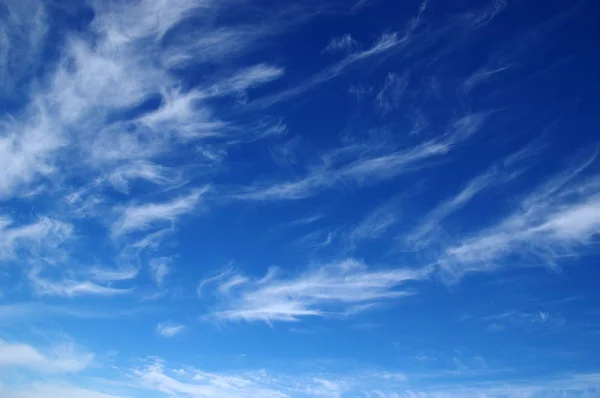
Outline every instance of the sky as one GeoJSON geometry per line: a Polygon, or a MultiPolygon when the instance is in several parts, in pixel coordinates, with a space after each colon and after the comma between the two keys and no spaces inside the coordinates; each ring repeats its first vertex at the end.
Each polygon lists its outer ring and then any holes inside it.
{"type": "Polygon", "coordinates": [[[598,22],[600,8],[596,1],[531,0],[1,0],[0,5],[0,398],[459,398],[531,398],[600,397],[600,269],[600,148],[598,22]]]}

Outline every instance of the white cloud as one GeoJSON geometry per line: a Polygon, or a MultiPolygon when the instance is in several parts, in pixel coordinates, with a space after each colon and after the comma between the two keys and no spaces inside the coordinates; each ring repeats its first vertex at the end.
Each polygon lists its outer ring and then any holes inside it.
{"type": "Polygon", "coordinates": [[[205,107],[198,106],[199,102],[205,95],[198,91],[192,91],[183,93],[178,90],[169,90],[162,93],[163,102],[159,108],[142,116],[139,120],[139,123],[149,128],[153,132],[158,133],[159,138],[167,133],[175,137],[180,137],[185,139],[215,137],[221,134],[221,130],[225,124],[213,117],[212,111],[205,107]]]}
{"type": "Polygon", "coordinates": [[[326,164],[314,169],[310,174],[303,178],[295,181],[278,183],[268,186],[257,186],[235,196],[240,199],[259,200],[272,200],[301,199],[312,196],[318,192],[344,182],[350,179],[362,184],[366,184],[394,177],[405,172],[409,172],[415,169],[427,159],[447,153],[449,149],[448,145],[438,142],[430,142],[408,150],[384,155],[367,157],[349,162],[336,168],[326,164]]]}
{"type": "Polygon", "coordinates": [[[149,263],[152,277],[158,287],[162,286],[165,279],[171,271],[171,264],[172,260],[167,257],[160,257],[162,258],[151,259],[149,263]]]}
{"type": "Polygon", "coordinates": [[[304,392],[310,396],[317,397],[325,397],[338,398],[343,396],[349,389],[349,383],[341,381],[334,381],[323,379],[318,377],[314,377],[312,381],[312,385],[308,385],[304,387],[304,392]]]}
{"type": "Polygon", "coordinates": [[[16,367],[51,373],[72,372],[78,372],[84,369],[90,365],[94,359],[94,355],[90,353],[82,351],[72,343],[68,343],[60,344],[54,347],[47,352],[42,352],[30,345],[18,343],[10,343],[0,339],[0,368],[5,367],[16,367]]]}
{"type": "Polygon", "coordinates": [[[458,194],[442,202],[429,212],[423,218],[419,223],[418,227],[409,235],[408,240],[416,243],[422,246],[421,240],[431,233],[431,231],[440,226],[441,221],[464,206],[475,196],[484,189],[492,185],[496,182],[497,172],[494,168],[472,179],[462,188],[458,194]]]}
{"type": "Polygon", "coordinates": [[[523,170],[522,161],[529,156],[529,151],[522,150],[508,156],[502,161],[468,181],[460,190],[457,194],[447,199],[443,200],[419,220],[418,226],[411,232],[407,235],[406,240],[420,248],[425,247],[432,238],[432,234],[437,230],[441,229],[442,222],[449,216],[465,207],[472,199],[483,192],[499,185],[506,184],[512,181],[521,174],[523,170]]]}
{"type": "Polygon", "coordinates": [[[289,398],[290,395],[280,392],[261,381],[261,374],[255,375],[223,375],[200,371],[196,371],[194,376],[183,381],[176,379],[165,374],[164,361],[154,359],[154,363],[148,365],[133,372],[139,379],[141,384],[148,389],[161,392],[170,396],[176,396],[180,395],[195,398],[228,398],[251,397],[280,398],[289,398]]]}
{"type": "Polygon", "coordinates": [[[488,24],[501,12],[506,8],[507,2],[506,0],[493,0],[488,2],[487,2],[479,9],[474,11],[468,12],[465,16],[465,21],[474,28],[480,28],[484,27],[488,24]]]}
{"type": "Polygon", "coordinates": [[[468,138],[479,130],[485,118],[482,114],[468,115],[453,122],[446,134],[435,140],[426,141],[406,149],[392,152],[385,148],[375,147],[362,153],[354,153],[354,146],[338,148],[325,156],[322,164],[311,167],[311,172],[304,177],[293,181],[277,182],[269,185],[263,184],[257,184],[233,196],[238,199],[253,200],[289,200],[302,199],[313,196],[319,192],[351,181],[361,185],[372,184],[376,182],[393,178],[403,174],[413,172],[427,165],[427,161],[440,157],[468,138]],[[350,151],[355,157],[339,156],[350,151]]]}
{"type": "Polygon", "coordinates": [[[222,79],[217,83],[208,89],[208,94],[218,96],[242,92],[254,87],[280,78],[284,73],[284,69],[277,67],[264,64],[259,64],[239,71],[233,76],[222,79]]]}
{"type": "Polygon", "coordinates": [[[421,388],[411,388],[401,393],[393,392],[378,396],[384,398],[460,398],[467,396],[472,397],[499,398],[535,398],[584,397],[592,391],[592,396],[600,387],[600,374],[594,373],[580,373],[578,374],[556,376],[549,378],[528,379],[524,380],[479,381],[460,386],[448,386],[421,388]]]}
{"type": "Polygon", "coordinates": [[[228,294],[228,292],[232,289],[242,285],[248,282],[248,278],[245,277],[241,275],[232,275],[231,277],[219,284],[218,290],[220,294],[228,294]]]}
{"type": "MultiPolygon", "coordinates": [[[[213,111],[204,100],[208,94],[192,89],[183,91],[181,78],[162,63],[163,53],[175,49],[180,56],[190,55],[186,49],[163,37],[186,18],[225,6],[225,2],[177,0],[171,2],[143,0],[139,2],[108,5],[100,1],[93,1],[94,16],[87,32],[65,31],[56,62],[51,62],[44,68],[45,74],[29,86],[20,87],[31,100],[23,111],[0,120],[0,198],[13,196],[56,174],[63,164],[57,164],[63,154],[80,159],[81,167],[62,170],[61,180],[74,174],[80,177],[86,171],[98,172],[119,190],[126,193],[132,180],[143,179],[162,186],[171,184],[179,176],[157,162],[156,156],[167,152],[187,140],[218,136],[228,140],[222,129],[231,125],[213,116],[213,111]],[[146,106],[145,101],[161,96],[163,102],[159,108],[123,118],[124,114],[146,106]]],[[[3,23],[0,29],[0,54],[5,54],[6,68],[1,68],[0,83],[18,81],[20,73],[27,73],[40,62],[49,24],[42,3],[27,0],[27,5],[13,2],[2,15],[3,23]]],[[[283,69],[261,63],[248,68],[234,69],[231,77],[219,78],[219,73],[207,76],[205,80],[222,91],[239,91],[257,86],[282,76],[283,69]]],[[[192,31],[207,35],[221,30],[210,20],[203,19],[192,31]]],[[[219,42],[224,49],[232,49],[237,38],[225,36],[219,42]]],[[[245,45],[251,48],[256,36],[246,35],[245,45]]],[[[246,29],[255,29],[251,23],[246,29]]]]}
{"type": "Polygon", "coordinates": [[[411,35],[407,32],[406,36],[399,38],[397,33],[388,33],[382,34],[378,40],[369,48],[365,50],[353,52],[340,61],[330,66],[315,74],[303,83],[294,87],[287,89],[273,95],[264,97],[254,101],[248,105],[259,108],[263,108],[292,98],[326,82],[340,75],[348,68],[358,63],[368,59],[385,53],[409,41],[411,35]]]}
{"type": "Polygon", "coordinates": [[[145,38],[159,39],[173,27],[192,14],[195,9],[205,9],[214,3],[209,0],[198,1],[190,0],[175,0],[171,1],[161,0],[156,1],[150,0],[144,0],[134,3],[127,3],[110,5],[100,1],[93,4],[100,15],[94,21],[94,29],[106,36],[108,42],[113,45],[121,45],[145,38]]]}
{"type": "Polygon", "coordinates": [[[131,181],[138,180],[144,180],[159,186],[168,186],[177,184],[181,182],[181,174],[169,168],[146,161],[137,161],[118,168],[109,174],[108,180],[114,188],[123,193],[128,193],[130,188],[131,181]]]}
{"type": "Polygon", "coordinates": [[[558,314],[540,310],[530,312],[514,311],[510,311],[495,315],[486,316],[483,321],[493,321],[487,326],[487,331],[494,332],[504,331],[507,327],[525,329],[525,330],[538,333],[546,331],[553,331],[562,327],[566,324],[566,320],[558,314]]]}
{"type": "Polygon", "coordinates": [[[11,259],[15,258],[17,251],[21,249],[30,252],[56,248],[71,236],[74,228],[69,224],[46,217],[42,217],[30,224],[16,225],[13,220],[5,216],[0,216],[0,259],[11,259]]]}
{"type": "Polygon", "coordinates": [[[344,51],[351,51],[354,47],[358,46],[358,42],[355,40],[351,34],[347,34],[341,36],[335,37],[330,40],[328,44],[322,52],[329,53],[344,51]]]}
{"type": "MultiPolygon", "coordinates": [[[[600,387],[600,375],[593,373],[579,373],[553,376],[552,378],[533,378],[516,380],[506,379],[487,380],[479,375],[476,381],[472,381],[467,384],[462,380],[458,383],[450,381],[447,373],[439,374],[418,374],[383,371],[362,371],[340,375],[324,374],[282,374],[272,373],[265,370],[221,373],[209,372],[188,367],[184,371],[176,370],[167,375],[165,361],[155,358],[146,365],[133,370],[133,374],[144,388],[172,396],[184,396],[192,398],[213,398],[268,397],[273,398],[308,397],[324,397],[337,398],[345,396],[363,396],[367,398],[456,398],[465,396],[498,398],[515,397],[531,398],[542,397],[585,396],[586,392],[594,391],[600,387]]],[[[484,368],[485,362],[481,357],[476,357],[472,360],[484,368]]]]}
{"type": "Polygon", "coordinates": [[[55,171],[53,155],[66,144],[64,140],[53,123],[43,110],[30,110],[34,115],[28,120],[22,123],[12,120],[8,122],[0,119],[0,169],[4,172],[0,173],[0,198],[12,197],[42,177],[47,177],[55,171]]]}
{"type": "MultiPolygon", "coordinates": [[[[91,281],[81,280],[76,280],[69,277],[57,280],[46,279],[39,275],[43,271],[39,268],[34,268],[28,273],[29,280],[35,293],[39,295],[44,295],[68,297],[87,296],[112,296],[130,293],[131,289],[116,288],[105,285],[101,285],[91,281]]],[[[115,275],[113,274],[109,277],[122,277],[122,274],[115,275]]],[[[106,274],[99,276],[110,276],[106,274]]]]}
{"type": "Polygon", "coordinates": [[[206,287],[212,284],[220,284],[232,277],[232,274],[235,278],[235,276],[233,268],[229,266],[223,270],[212,276],[205,278],[201,280],[197,287],[197,296],[201,297],[206,287]]]}
{"type": "Polygon", "coordinates": [[[482,84],[496,75],[510,69],[512,65],[504,65],[496,68],[484,67],[479,69],[470,76],[465,80],[462,86],[462,90],[465,94],[472,90],[479,85],[482,84]]]}
{"type": "Polygon", "coordinates": [[[376,96],[375,98],[375,102],[383,114],[390,112],[398,106],[400,100],[403,96],[408,84],[408,72],[400,76],[396,74],[390,73],[386,78],[383,86],[376,96]]]}
{"type": "Polygon", "coordinates": [[[505,256],[512,255],[527,257],[532,262],[537,257],[543,265],[554,267],[557,260],[567,254],[571,255],[577,253],[573,250],[578,247],[583,247],[593,242],[594,235],[600,231],[600,182],[596,177],[588,178],[576,178],[595,161],[597,154],[539,186],[528,196],[523,199],[517,209],[490,227],[461,240],[457,243],[448,247],[440,260],[441,269],[450,275],[459,276],[466,272],[489,270],[501,265],[505,256]]]}
{"type": "Polygon", "coordinates": [[[124,281],[133,279],[139,274],[139,269],[131,267],[117,268],[110,268],[90,267],[86,272],[93,280],[103,282],[120,281],[124,281]]]}
{"type": "Polygon", "coordinates": [[[73,398],[123,398],[125,396],[108,394],[84,388],[77,387],[66,383],[55,383],[55,384],[35,382],[30,385],[18,388],[0,388],[0,390],[5,398],[45,398],[50,397],[73,398]]]}
{"type": "Polygon", "coordinates": [[[27,75],[33,71],[40,63],[39,59],[48,31],[46,7],[42,4],[33,5],[33,1],[26,0],[21,2],[5,2],[2,15],[0,15],[0,98],[13,95],[18,93],[17,88],[23,81],[27,75]]]}
{"type": "Polygon", "coordinates": [[[361,241],[377,239],[381,237],[395,224],[397,224],[400,218],[400,212],[398,202],[402,199],[398,198],[394,198],[394,199],[376,208],[368,213],[359,223],[354,226],[348,234],[348,240],[351,245],[355,245],[361,241]]]}
{"type": "Polygon", "coordinates": [[[167,338],[175,337],[177,335],[183,332],[187,327],[184,325],[167,322],[168,323],[159,323],[156,328],[156,332],[160,335],[167,338]]]}
{"type": "Polygon", "coordinates": [[[179,197],[169,202],[144,204],[138,205],[131,205],[121,209],[119,217],[111,226],[111,231],[114,236],[119,236],[136,231],[141,231],[146,230],[158,224],[166,222],[174,223],[180,216],[190,213],[196,208],[197,204],[201,197],[209,188],[205,188],[195,191],[188,195],[179,197]]]}
{"type": "Polygon", "coordinates": [[[353,313],[370,308],[376,303],[412,294],[407,289],[401,289],[411,282],[427,278],[431,269],[390,269],[374,270],[359,261],[349,259],[309,270],[292,278],[286,279],[277,278],[272,270],[264,279],[249,281],[236,275],[232,278],[222,278],[216,281],[221,294],[222,308],[211,315],[222,320],[271,321],[295,321],[307,316],[325,316],[346,313],[353,313]],[[232,280],[237,282],[231,287],[232,280]]]}

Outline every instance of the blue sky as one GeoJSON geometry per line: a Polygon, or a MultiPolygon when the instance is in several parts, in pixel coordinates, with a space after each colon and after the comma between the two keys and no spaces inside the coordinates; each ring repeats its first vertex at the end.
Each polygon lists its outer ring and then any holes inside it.
{"type": "Polygon", "coordinates": [[[516,397],[600,397],[600,294],[597,288],[600,227],[600,185],[597,29],[598,6],[594,1],[474,0],[446,1],[327,0],[277,1],[250,0],[6,0],[0,3],[0,397],[154,398],[335,397],[391,398],[516,397]]]}

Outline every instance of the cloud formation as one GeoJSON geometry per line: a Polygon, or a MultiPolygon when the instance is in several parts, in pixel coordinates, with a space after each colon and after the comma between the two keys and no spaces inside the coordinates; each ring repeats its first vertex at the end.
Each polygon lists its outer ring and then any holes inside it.
{"type": "Polygon", "coordinates": [[[66,343],[57,345],[45,353],[29,345],[20,343],[10,343],[0,339],[0,367],[18,367],[51,373],[78,372],[84,369],[90,365],[94,358],[93,354],[82,351],[72,343],[66,343]]]}
{"type": "Polygon", "coordinates": [[[156,328],[156,332],[163,337],[167,338],[171,338],[181,333],[186,329],[185,325],[176,324],[168,322],[164,323],[159,323],[156,328]]]}
{"type": "Polygon", "coordinates": [[[237,274],[224,276],[210,281],[217,284],[217,289],[220,293],[223,309],[217,310],[213,315],[216,319],[225,320],[263,321],[269,323],[276,321],[297,321],[306,317],[317,317],[349,314],[364,311],[379,303],[413,294],[408,285],[412,282],[423,280],[429,276],[431,269],[384,269],[378,270],[370,269],[363,263],[352,259],[348,259],[319,267],[292,278],[277,278],[277,269],[271,269],[262,279],[250,280],[237,274]]]}
{"type": "Polygon", "coordinates": [[[517,209],[491,226],[447,248],[439,263],[444,271],[456,276],[469,272],[490,270],[502,265],[505,257],[515,255],[524,257],[531,256],[533,262],[540,262],[546,266],[555,267],[557,260],[566,255],[573,255],[577,247],[584,247],[594,242],[594,237],[600,230],[600,214],[597,210],[600,203],[600,184],[596,176],[586,177],[580,174],[596,162],[597,152],[590,157],[537,187],[527,196],[523,198],[517,209]]]}
{"type": "Polygon", "coordinates": [[[327,45],[323,51],[323,52],[328,53],[332,53],[342,51],[350,51],[359,44],[350,33],[344,35],[332,38],[327,45]]]}
{"type": "Polygon", "coordinates": [[[159,0],[59,2],[9,0],[0,4],[0,301],[0,394],[3,398],[60,397],[96,398],[139,397],[325,397],[414,398],[467,396],[532,398],[594,395],[600,386],[593,364],[593,338],[600,329],[593,313],[595,292],[586,277],[600,232],[600,183],[592,97],[595,65],[585,46],[589,38],[570,44],[587,19],[566,18],[590,6],[584,2],[547,21],[556,4],[532,14],[524,2],[484,1],[475,8],[438,2],[316,1],[159,0]],[[480,304],[481,293],[510,308],[522,296],[497,292],[496,279],[510,273],[525,280],[528,300],[560,293],[579,294],[587,300],[582,306],[535,305],[525,311],[490,310],[471,331],[454,325],[480,304]],[[552,374],[552,379],[520,377],[523,340],[508,340],[525,332],[542,343],[530,349],[541,362],[527,362],[527,374],[552,374]],[[94,347],[94,355],[72,342],[47,344],[54,334],[72,333],[94,347]],[[578,146],[590,150],[570,166],[560,162],[578,146]],[[476,346],[481,337],[502,340],[503,350],[487,347],[476,346]],[[579,268],[565,275],[538,269],[545,266],[557,271],[570,263],[579,268]],[[549,359],[568,346],[569,362],[549,359]],[[179,358],[168,366],[166,354],[179,358]],[[479,272],[475,282],[464,275],[479,272]],[[574,62],[590,63],[572,70],[574,62]]]}

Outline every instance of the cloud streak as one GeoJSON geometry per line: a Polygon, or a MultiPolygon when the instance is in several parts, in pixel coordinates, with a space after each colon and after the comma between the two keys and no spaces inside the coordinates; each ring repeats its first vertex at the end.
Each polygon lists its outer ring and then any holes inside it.
{"type": "Polygon", "coordinates": [[[111,229],[113,236],[117,237],[137,231],[142,231],[147,230],[153,226],[166,222],[174,223],[179,217],[193,211],[196,207],[201,197],[208,189],[207,187],[182,197],[176,198],[169,202],[157,203],[152,203],[128,206],[122,209],[116,221],[112,224],[111,229]]]}
{"type": "Polygon", "coordinates": [[[10,343],[0,339],[0,368],[5,367],[17,367],[50,373],[69,373],[78,372],[84,369],[90,365],[94,359],[94,355],[90,353],[84,352],[71,343],[59,344],[46,353],[41,352],[37,349],[29,345],[20,343],[10,343]]]}
{"type": "Polygon", "coordinates": [[[215,280],[224,308],[217,311],[211,316],[219,320],[240,321],[263,321],[269,323],[276,321],[297,321],[303,318],[329,316],[358,312],[370,308],[376,304],[412,294],[408,286],[412,282],[422,280],[428,277],[431,269],[386,269],[378,270],[370,269],[363,263],[349,259],[313,269],[291,278],[277,278],[274,269],[263,278],[258,280],[251,280],[235,274],[227,278],[215,280]]]}
{"type": "Polygon", "coordinates": [[[398,151],[387,153],[378,153],[379,149],[375,148],[375,154],[368,150],[366,155],[346,161],[342,158],[336,159],[333,155],[337,153],[344,152],[344,148],[339,149],[324,157],[327,161],[320,165],[313,167],[312,171],[303,178],[293,181],[276,183],[269,185],[256,185],[247,189],[243,192],[232,195],[235,199],[264,201],[271,200],[296,200],[313,196],[322,191],[351,181],[359,185],[371,184],[393,178],[403,174],[413,172],[427,166],[427,162],[441,157],[450,152],[452,148],[468,138],[479,130],[484,120],[484,115],[470,115],[455,121],[449,131],[440,138],[420,143],[413,147],[398,151]]]}
{"type": "Polygon", "coordinates": [[[331,39],[323,51],[325,53],[333,53],[343,51],[349,51],[358,45],[358,43],[351,34],[345,34],[345,35],[334,37],[331,39]]]}
{"type": "Polygon", "coordinates": [[[167,338],[171,338],[176,336],[182,333],[187,327],[184,325],[167,322],[168,323],[159,323],[156,328],[156,332],[161,336],[167,338]]]}
{"type": "Polygon", "coordinates": [[[452,275],[459,276],[466,272],[490,270],[502,265],[505,258],[511,254],[553,267],[557,266],[557,260],[564,256],[576,254],[575,249],[585,247],[594,241],[594,237],[600,230],[600,183],[596,177],[581,177],[581,173],[597,161],[597,152],[595,154],[539,186],[529,195],[523,199],[517,209],[494,225],[460,241],[446,249],[440,263],[443,270],[452,275]]]}

